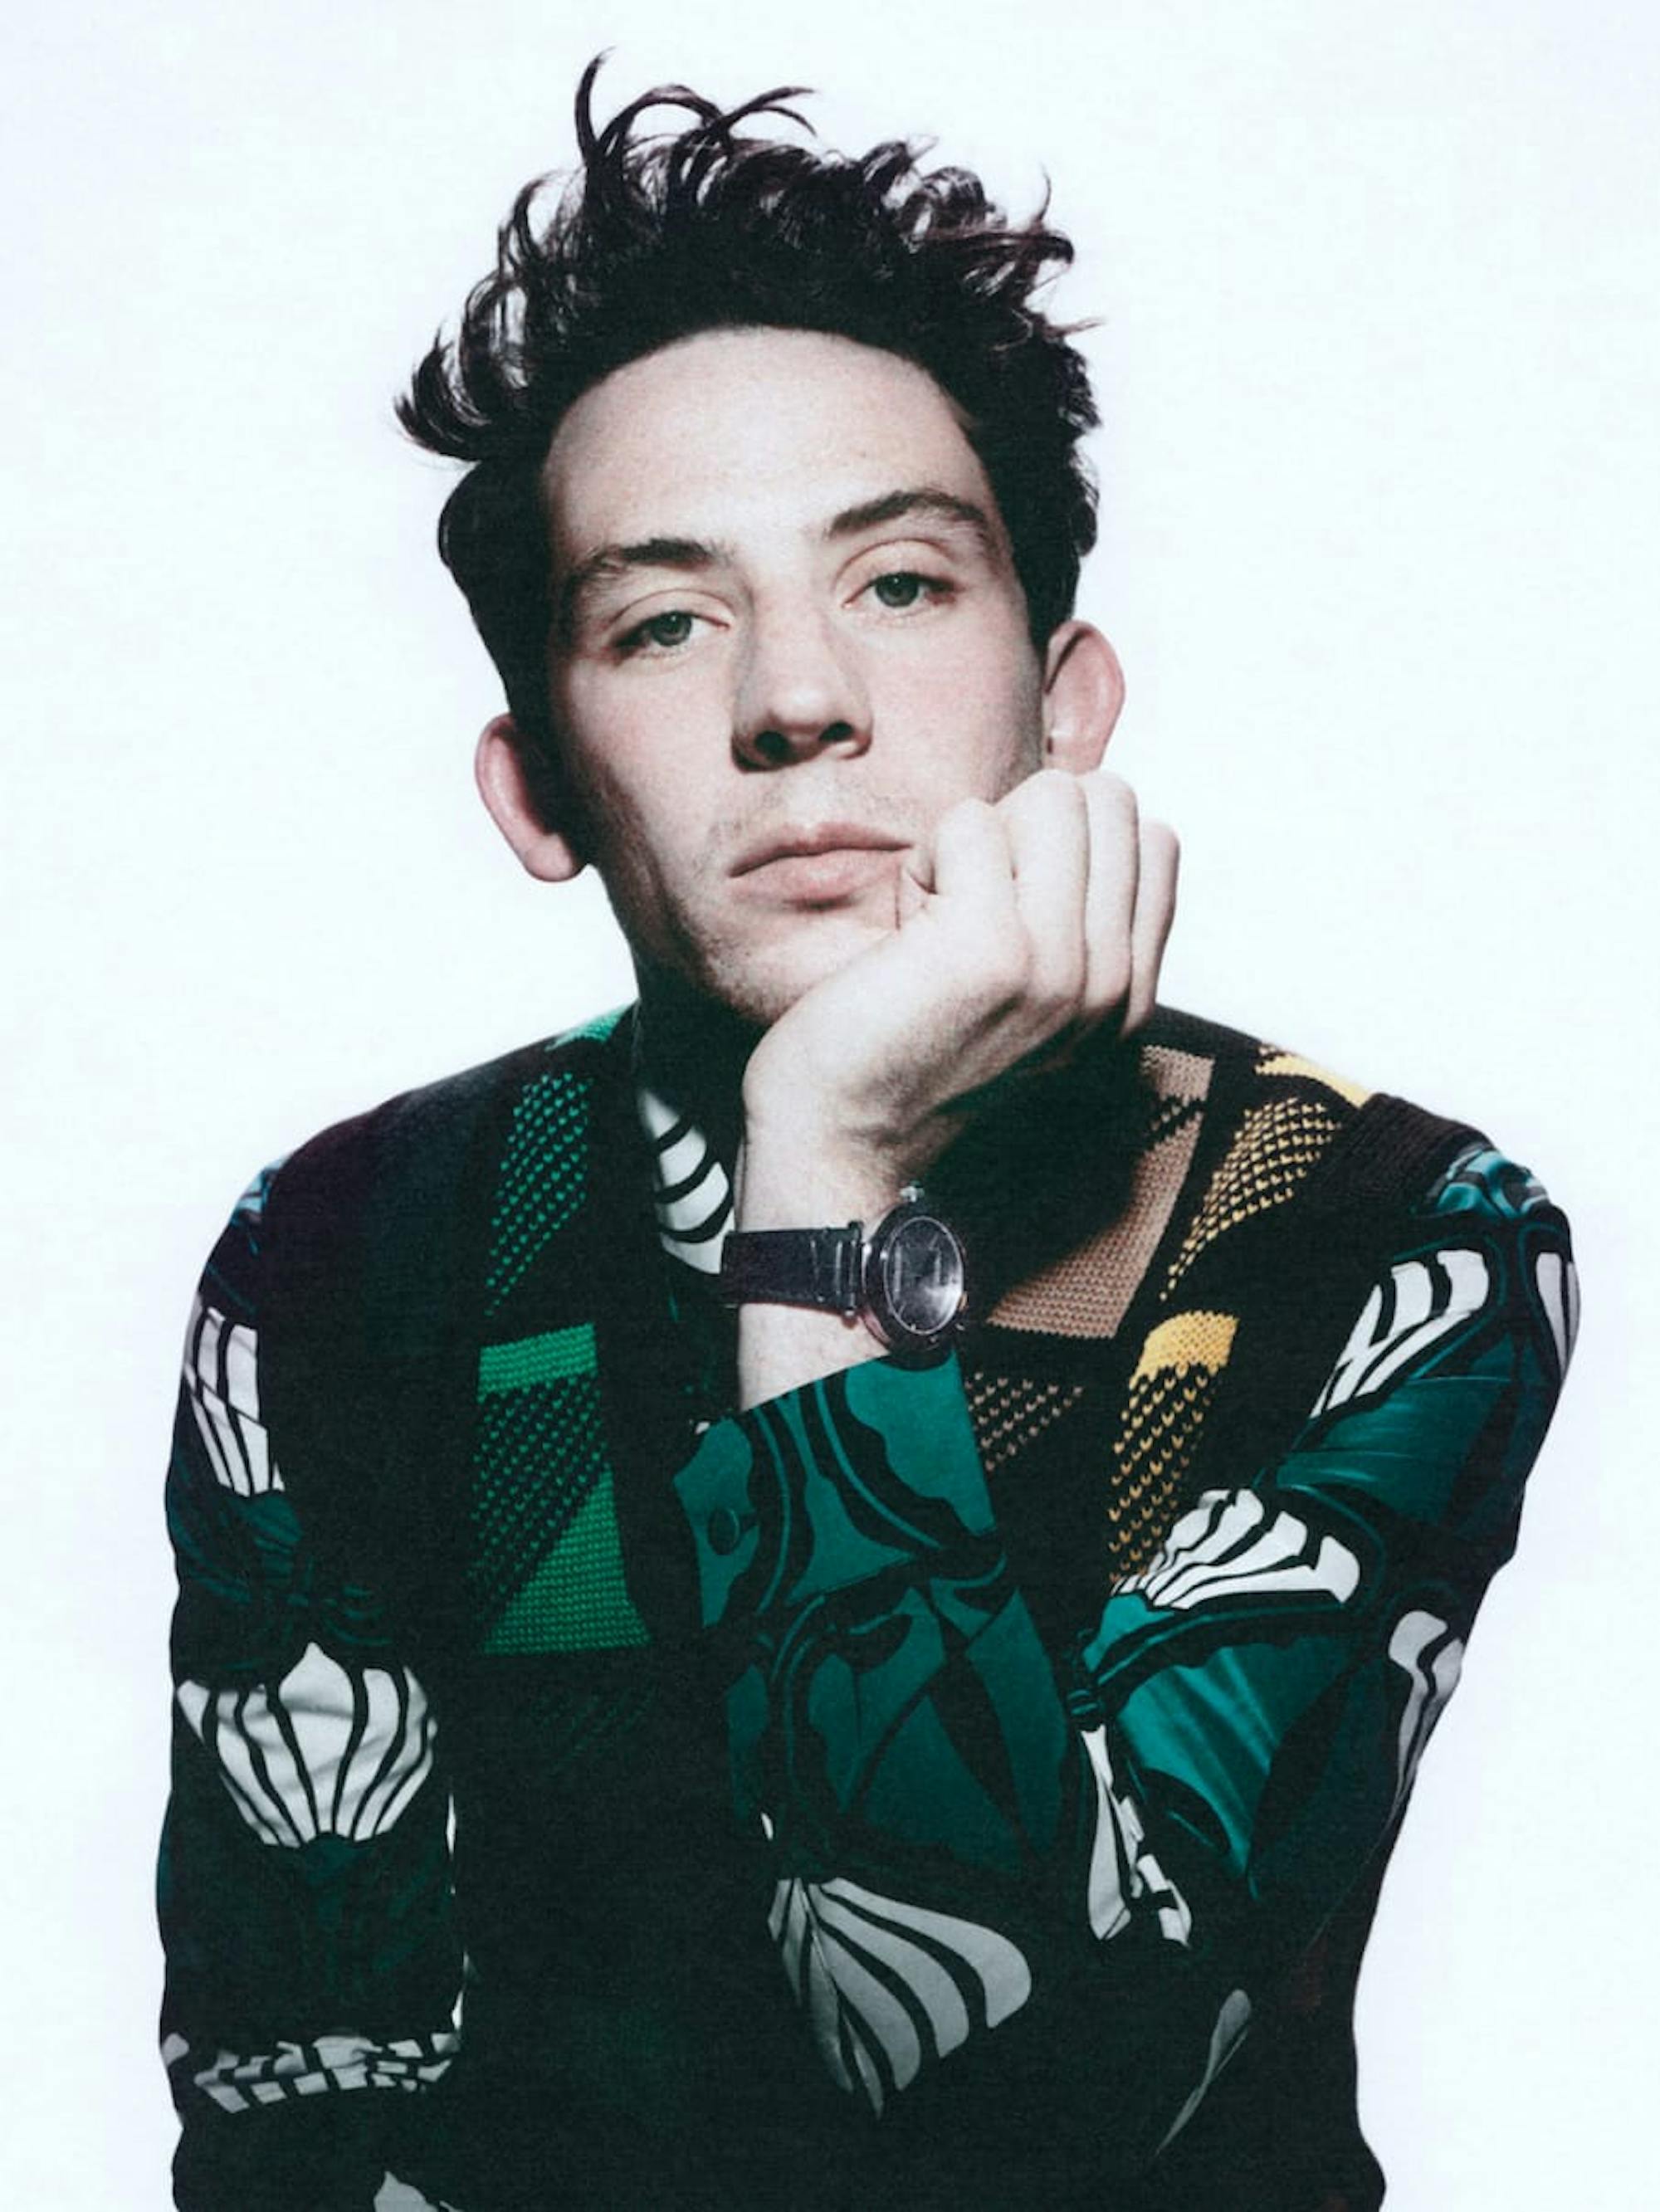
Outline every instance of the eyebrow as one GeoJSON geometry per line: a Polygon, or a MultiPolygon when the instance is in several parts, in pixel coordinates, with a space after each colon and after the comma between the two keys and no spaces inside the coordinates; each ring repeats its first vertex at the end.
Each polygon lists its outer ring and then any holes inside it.
{"type": "Polygon", "coordinates": [[[842,511],[827,526],[824,535],[832,541],[915,514],[969,526],[988,553],[994,555],[1001,546],[999,534],[988,512],[976,503],[932,485],[895,490],[842,511]]]}
{"type": "Polygon", "coordinates": [[[719,543],[678,537],[657,536],[632,543],[603,545],[575,565],[559,585],[554,612],[556,633],[567,641],[574,633],[581,606],[598,585],[639,568],[659,568],[686,571],[721,565],[733,559],[731,549],[719,543]]]}
{"type": "MultiPolygon", "coordinates": [[[[656,568],[686,572],[733,563],[733,549],[718,541],[661,535],[637,541],[602,545],[577,563],[560,582],[554,611],[556,632],[566,642],[574,635],[583,605],[599,586],[637,569],[656,568]]],[[[896,489],[840,511],[823,529],[826,542],[837,541],[912,515],[926,516],[970,528],[988,554],[995,556],[1000,547],[1000,538],[988,512],[978,504],[932,485],[896,489]]]]}

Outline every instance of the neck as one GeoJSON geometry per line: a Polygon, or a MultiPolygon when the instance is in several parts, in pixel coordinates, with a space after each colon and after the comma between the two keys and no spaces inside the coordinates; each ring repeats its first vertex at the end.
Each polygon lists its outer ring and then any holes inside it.
{"type": "Polygon", "coordinates": [[[635,964],[641,1006],[642,1072],[648,1082],[693,1120],[729,1161],[742,1133],[741,1084],[746,1063],[762,1032],[671,975],[636,957],[635,964]]]}

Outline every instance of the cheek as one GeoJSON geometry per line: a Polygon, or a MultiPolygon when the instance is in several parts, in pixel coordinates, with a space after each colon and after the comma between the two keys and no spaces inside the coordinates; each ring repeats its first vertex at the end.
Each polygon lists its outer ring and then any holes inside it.
{"type": "MultiPolygon", "coordinates": [[[[1041,676],[1035,667],[1029,672],[1006,654],[985,653],[960,655],[952,667],[911,672],[885,696],[890,732],[911,731],[922,741],[911,757],[928,788],[941,793],[998,798],[1043,764],[1043,751],[1041,676]]],[[[889,757],[894,767],[905,768],[896,750],[889,757]]]]}

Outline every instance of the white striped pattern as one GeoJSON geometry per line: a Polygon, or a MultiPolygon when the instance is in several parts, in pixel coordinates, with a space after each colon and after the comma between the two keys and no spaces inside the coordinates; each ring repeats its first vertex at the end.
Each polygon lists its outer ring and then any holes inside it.
{"type": "Polygon", "coordinates": [[[1375,1285],[1330,1376],[1312,1409],[1310,1419],[1382,1388],[1402,1367],[1484,1307],[1493,1286],[1483,1255],[1468,1248],[1453,1247],[1425,1259],[1407,1260],[1393,1266],[1389,1285],[1375,1285]]]}
{"type": "Polygon", "coordinates": [[[846,1877],[835,1877],[821,1884],[793,1878],[778,1883],[768,1919],[793,1989],[805,2008],[822,2058],[840,2087],[864,2097],[878,2113],[885,2103],[884,2065],[895,2088],[908,2087],[930,2057],[943,2057],[964,2044],[976,2027],[994,2027],[1025,2003],[1032,1986],[1025,1958],[1014,1944],[988,1927],[875,1893],[846,1877]],[[977,1993],[972,2012],[963,1987],[969,1977],[977,1993]],[[954,1975],[938,1955],[943,1951],[966,1972],[954,1975]]]}
{"type": "Polygon", "coordinates": [[[1287,1510],[1273,1511],[1254,1491],[1210,1491],[1179,1519],[1146,1569],[1114,1583],[1115,1593],[1138,1593],[1151,1605],[1179,1611],[1256,1593],[1291,1597],[1321,1592],[1341,1604],[1353,1594],[1360,1579],[1359,1563],[1347,1547],[1329,1534],[1313,1540],[1306,1523],[1287,1510]]]}
{"type": "Polygon", "coordinates": [[[424,1692],[407,1669],[367,1668],[356,1676],[312,1643],[274,1692],[263,1686],[213,1692],[203,1684],[185,1680],[176,1692],[184,1717],[210,1753],[243,1820],[266,1843],[295,1848],[325,1832],[362,1841],[392,1828],[432,1769],[434,1730],[424,1692]]]}
{"type": "Polygon", "coordinates": [[[1133,1800],[1117,1793],[1103,1728],[1081,1732],[1097,1788],[1097,1820],[1088,1882],[1088,1909],[1092,1934],[1104,1942],[1119,1933],[1130,1920],[1133,1905],[1141,1901],[1153,1909],[1161,1932],[1166,1939],[1185,1945],[1191,1930],[1191,1913],[1179,1890],[1165,1877],[1152,1853],[1144,1849],[1145,1828],[1133,1800]]]}
{"type": "MultiPolygon", "coordinates": [[[[196,2086],[223,2110],[235,2112],[333,2091],[383,2087],[411,2092],[443,2077],[459,2047],[459,2036],[447,2029],[380,2044],[360,2034],[332,2033],[306,2044],[280,2040],[273,2051],[250,2056],[220,2051],[210,2065],[191,2076],[196,2086]]],[[[184,2039],[174,2037],[164,2045],[163,2057],[171,2069],[189,2053],[184,2039]]]]}
{"type": "Polygon", "coordinates": [[[1465,1644],[1458,1638],[1448,1637],[1449,1623],[1425,1611],[1414,1610],[1402,1615],[1391,1634],[1388,1656],[1409,1676],[1410,1688],[1400,1723],[1397,1743],[1397,1785],[1393,1811],[1400,1810],[1426,1742],[1459,1678],[1465,1644]]]}
{"type": "Polygon", "coordinates": [[[703,1273],[718,1273],[733,1203],[730,1181],[718,1157],[701,1132],[686,1121],[679,1136],[665,1147],[662,1141],[684,1120],[672,1106],[642,1082],[636,1088],[637,1112],[653,1146],[654,1182],[659,1194],[654,1201],[660,1241],[669,1254],[703,1273]],[[660,1194],[683,1183],[688,1186],[672,1199],[660,1194]]]}
{"type": "Polygon", "coordinates": [[[1559,1252],[1547,1250],[1539,1254],[1535,1265],[1535,1286],[1556,1350],[1559,1374],[1566,1375],[1577,1337],[1579,1313],[1579,1297],[1577,1272],[1572,1260],[1559,1252]]]}
{"type": "Polygon", "coordinates": [[[258,1399],[257,1336],[249,1326],[229,1323],[225,1316],[198,1297],[186,1333],[183,1364],[183,1382],[216,1482],[240,1496],[251,1497],[282,1488],[281,1476],[271,1457],[258,1399]]]}

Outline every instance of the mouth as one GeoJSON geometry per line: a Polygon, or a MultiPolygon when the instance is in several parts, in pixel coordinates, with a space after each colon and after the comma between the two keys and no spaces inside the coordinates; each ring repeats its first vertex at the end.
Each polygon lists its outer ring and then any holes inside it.
{"type": "Polygon", "coordinates": [[[848,822],[830,822],[778,830],[743,849],[729,871],[733,878],[745,877],[784,863],[814,860],[847,854],[879,855],[904,849],[908,841],[873,825],[848,822]]]}
{"type": "Polygon", "coordinates": [[[778,909],[826,909],[830,907],[854,907],[874,894],[889,905],[900,853],[908,852],[909,840],[866,823],[814,823],[791,830],[773,830],[740,851],[730,872],[739,896],[778,909]]]}
{"type": "Polygon", "coordinates": [[[899,854],[907,849],[909,841],[873,825],[848,822],[831,822],[774,831],[742,851],[729,872],[746,896],[785,907],[824,908],[848,904],[891,881],[899,854]]]}

